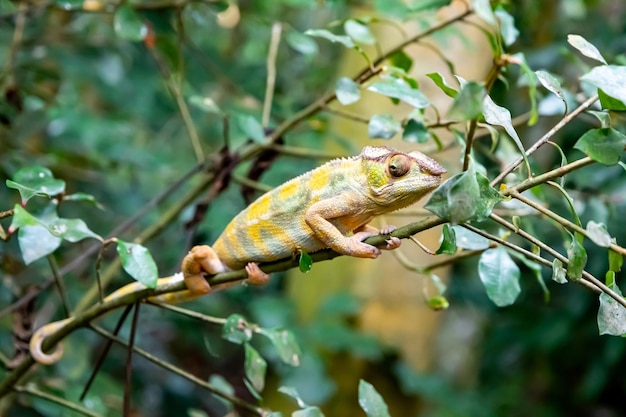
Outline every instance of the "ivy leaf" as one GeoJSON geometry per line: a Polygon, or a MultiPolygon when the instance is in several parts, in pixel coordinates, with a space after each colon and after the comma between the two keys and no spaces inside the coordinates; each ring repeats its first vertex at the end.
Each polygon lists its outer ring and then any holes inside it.
{"type": "Polygon", "coordinates": [[[241,314],[232,314],[227,319],[222,329],[222,337],[233,343],[242,344],[250,341],[253,333],[252,329],[246,319],[241,314]]]}
{"type": "Polygon", "coordinates": [[[361,22],[353,19],[347,19],[344,24],[344,29],[347,35],[355,41],[367,45],[372,45],[376,43],[376,40],[369,27],[361,22]]]}
{"type": "Polygon", "coordinates": [[[455,98],[450,108],[447,113],[447,118],[454,120],[460,120],[462,121],[476,119],[483,111],[483,103],[486,96],[486,91],[483,86],[475,82],[467,82],[462,88],[459,94],[455,98]]]}
{"type": "Polygon", "coordinates": [[[576,238],[572,238],[571,243],[567,250],[568,260],[567,269],[567,277],[572,280],[579,280],[582,276],[582,271],[583,271],[587,261],[587,255],[586,251],[580,242],[576,238]]]}
{"type": "Polygon", "coordinates": [[[283,362],[292,366],[299,366],[300,362],[301,352],[300,348],[294,336],[290,331],[283,329],[259,329],[259,333],[267,337],[276,349],[279,356],[283,362]]]}
{"type": "Polygon", "coordinates": [[[401,123],[395,120],[391,115],[387,114],[377,114],[372,116],[368,124],[368,135],[372,138],[390,139],[396,135],[402,128],[401,123]]]}
{"type": "Polygon", "coordinates": [[[343,105],[348,105],[357,102],[361,96],[361,92],[358,84],[351,79],[347,77],[342,77],[337,80],[335,93],[336,91],[337,100],[343,105]]]}
{"type": "Polygon", "coordinates": [[[560,284],[564,284],[567,283],[566,272],[565,268],[563,268],[563,264],[560,260],[555,258],[553,261],[552,268],[552,280],[560,284]]]}
{"type": "MultiPolygon", "coordinates": [[[[597,321],[600,335],[609,334],[607,335],[621,336],[626,334],[626,308],[613,299],[612,297],[605,293],[601,293],[599,297],[600,305],[598,312],[597,321]]],[[[614,281],[614,272],[609,270],[609,274],[613,274],[613,283],[609,287],[622,297],[622,294],[619,288],[614,281]]]]}
{"type": "Polygon", "coordinates": [[[158,272],[156,264],[148,249],[139,244],[127,242],[117,239],[117,252],[120,258],[124,270],[133,278],[144,285],[149,288],[155,288],[157,283],[158,276],[158,272]]]}
{"type": "Polygon", "coordinates": [[[586,226],[587,236],[597,245],[601,247],[609,247],[612,242],[610,234],[608,233],[606,225],[603,223],[598,223],[594,221],[589,221],[586,226]]]}
{"type": "Polygon", "coordinates": [[[447,84],[443,76],[437,72],[426,74],[427,78],[428,76],[448,97],[454,98],[458,95],[458,91],[447,84]]]}
{"type": "Polygon", "coordinates": [[[359,404],[368,417],[390,417],[387,405],[382,397],[371,384],[361,379],[359,382],[358,394],[359,400],[359,404]]]}
{"type": "Polygon", "coordinates": [[[372,84],[367,89],[374,92],[393,98],[399,99],[416,108],[421,109],[428,107],[431,104],[423,93],[417,89],[412,87],[403,79],[398,78],[391,81],[383,81],[372,84]]]}
{"type": "Polygon", "coordinates": [[[13,180],[6,180],[6,184],[8,188],[17,189],[20,193],[22,205],[25,205],[29,199],[36,195],[50,197],[60,194],[65,193],[65,183],[63,180],[55,179],[52,173],[48,168],[40,166],[30,166],[19,170],[13,175],[13,180]]]}
{"type": "Polygon", "coordinates": [[[535,74],[542,85],[544,87],[557,96],[560,100],[565,101],[563,90],[561,84],[557,78],[550,73],[542,70],[537,70],[539,71],[535,71],[535,74]]]}
{"type": "Polygon", "coordinates": [[[389,59],[391,65],[402,70],[406,73],[409,72],[413,64],[413,59],[406,54],[403,50],[401,50],[391,55],[389,59]]]}
{"type": "Polygon", "coordinates": [[[143,41],[148,33],[148,27],[129,3],[122,3],[122,5],[117,8],[113,17],[114,31],[120,38],[132,41],[143,41]]]}
{"type": "Polygon", "coordinates": [[[93,195],[85,193],[80,192],[62,196],[64,201],[82,201],[87,202],[93,205],[99,209],[104,211],[104,206],[98,202],[96,198],[93,195]]]}
{"type": "Polygon", "coordinates": [[[483,250],[489,248],[490,244],[488,239],[466,228],[459,225],[456,225],[451,227],[455,234],[457,247],[468,250],[483,250]]]}
{"type": "Polygon", "coordinates": [[[299,254],[299,268],[301,272],[306,273],[310,271],[312,269],[313,261],[309,254],[301,250],[299,254]]]}
{"type": "Polygon", "coordinates": [[[295,50],[300,53],[306,56],[313,56],[318,55],[319,49],[315,41],[308,36],[298,31],[293,30],[288,32],[286,39],[288,45],[295,50]]]}
{"type": "Polygon", "coordinates": [[[437,249],[436,254],[452,254],[456,253],[457,248],[456,243],[456,236],[455,231],[449,224],[445,224],[443,228],[442,235],[442,242],[439,248],[437,249]]]}
{"type": "Polygon", "coordinates": [[[513,304],[521,291],[519,281],[520,275],[520,271],[518,267],[504,248],[499,247],[494,249],[489,249],[481,254],[478,267],[479,276],[485,287],[488,296],[493,303],[500,307],[507,306],[513,304]]]}
{"type": "Polygon", "coordinates": [[[424,124],[420,121],[413,119],[409,119],[404,129],[402,139],[407,142],[414,143],[426,143],[430,137],[430,133],[424,124]]]}
{"type": "Polygon", "coordinates": [[[341,35],[336,35],[329,31],[324,29],[310,29],[306,31],[305,30],[304,34],[309,36],[323,38],[328,40],[334,43],[339,43],[343,45],[348,48],[353,48],[356,46],[353,41],[349,36],[341,35]]]}
{"type": "Polygon", "coordinates": [[[582,76],[581,80],[588,82],[600,89],[609,96],[620,101],[624,104],[626,104],[626,66],[605,65],[593,68],[590,72],[582,76]]]}
{"type": "Polygon", "coordinates": [[[77,242],[86,238],[92,238],[103,241],[102,237],[90,230],[82,219],[68,219],[58,218],[47,225],[49,232],[53,235],[61,238],[70,242],[77,242]]]}
{"type": "Polygon", "coordinates": [[[609,166],[617,164],[620,160],[622,154],[626,143],[626,135],[612,128],[600,128],[598,129],[592,129],[586,132],[576,143],[574,147],[583,152],[592,159],[602,164],[609,166]]]}
{"type": "Polygon", "coordinates": [[[456,175],[446,181],[432,193],[424,207],[438,216],[455,224],[473,221],[479,221],[489,216],[494,206],[502,200],[502,195],[489,185],[489,180],[471,167],[469,170],[456,175]]]}
{"type": "Polygon", "coordinates": [[[575,34],[569,34],[567,38],[568,43],[575,48],[585,56],[600,62],[606,65],[607,63],[606,61],[597,48],[583,37],[579,35],[575,34]]]}
{"type": "Polygon", "coordinates": [[[51,234],[46,226],[38,219],[32,215],[17,203],[14,207],[12,222],[9,228],[10,233],[18,229],[18,243],[25,264],[28,265],[37,260],[48,255],[53,252],[60,246],[62,239],[51,234]]]}
{"type": "Polygon", "coordinates": [[[608,253],[609,266],[609,270],[616,272],[618,272],[621,270],[623,263],[623,258],[621,254],[612,250],[609,250],[608,253]]]}
{"type": "Polygon", "coordinates": [[[267,367],[267,363],[261,356],[256,349],[253,348],[249,343],[245,343],[245,365],[244,365],[246,377],[251,383],[254,388],[257,392],[261,392],[263,390],[265,383],[265,379],[267,367]]]}

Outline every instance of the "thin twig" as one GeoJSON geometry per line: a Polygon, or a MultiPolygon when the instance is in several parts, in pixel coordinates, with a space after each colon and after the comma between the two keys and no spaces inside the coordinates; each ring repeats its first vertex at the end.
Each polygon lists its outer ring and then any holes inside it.
{"type": "Polygon", "coordinates": [[[47,256],[48,262],[53,275],[54,282],[55,282],[58,290],[60,299],[62,300],[62,304],[64,309],[65,316],[69,317],[71,313],[71,307],[64,281],[62,276],[59,272],[58,266],[55,257],[51,254],[47,256]]]}
{"type": "Polygon", "coordinates": [[[281,37],[282,25],[280,22],[275,22],[272,26],[270,44],[267,59],[267,75],[265,96],[263,105],[262,126],[266,129],[269,125],[276,79],[276,60],[281,37]]]}
{"type": "Polygon", "coordinates": [[[132,358],[134,347],[137,328],[137,325],[140,308],[141,303],[136,303],[134,306],[134,312],[131,327],[129,341],[127,345],[127,354],[125,366],[125,376],[123,402],[123,417],[130,417],[131,413],[131,402],[132,380],[132,358]]]}
{"type": "Polygon", "coordinates": [[[17,392],[29,394],[62,406],[68,409],[81,414],[92,417],[103,417],[103,415],[88,409],[65,399],[40,390],[31,385],[26,385],[24,386],[15,386],[14,389],[17,392]]]}

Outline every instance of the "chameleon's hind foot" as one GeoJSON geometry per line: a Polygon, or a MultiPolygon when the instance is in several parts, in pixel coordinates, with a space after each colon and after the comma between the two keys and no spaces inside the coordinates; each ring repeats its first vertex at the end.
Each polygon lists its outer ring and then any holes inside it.
{"type": "Polygon", "coordinates": [[[265,285],[269,280],[269,275],[264,272],[259,268],[258,264],[252,262],[245,265],[245,269],[248,274],[248,282],[254,285],[265,285]]]}

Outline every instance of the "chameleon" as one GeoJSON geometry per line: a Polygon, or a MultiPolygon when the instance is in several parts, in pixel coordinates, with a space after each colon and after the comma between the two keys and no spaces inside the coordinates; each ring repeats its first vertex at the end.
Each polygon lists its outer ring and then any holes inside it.
{"type": "MultiPolygon", "coordinates": [[[[261,196],[233,218],[212,246],[204,245],[194,246],[184,258],[181,266],[182,274],[157,280],[159,285],[182,277],[188,290],[151,298],[156,301],[179,302],[209,293],[212,289],[203,274],[212,275],[231,270],[245,269],[251,284],[264,284],[269,278],[257,264],[290,257],[301,251],[312,253],[328,247],[343,255],[364,258],[377,258],[382,250],[362,241],[376,234],[390,234],[394,226],[386,226],[379,230],[368,224],[374,217],[400,209],[416,202],[439,185],[446,170],[435,160],[417,151],[406,153],[387,146],[365,146],[357,156],[334,159],[279,186],[261,196]]],[[[46,364],[55,363],[63,354],[59,344],[52,354],[44,353],[42,347],[43,340],[71,320],[71,318],[48,324],[39,329],[31,338],[30,351],[36,361],[46,364]]],[[[125,286],[109,295],[105,302],[145,287],[136,282],[125,286]]],[[[400,239],[390,236],[384,249],[392,250],[400,246],[400,239]]]]}

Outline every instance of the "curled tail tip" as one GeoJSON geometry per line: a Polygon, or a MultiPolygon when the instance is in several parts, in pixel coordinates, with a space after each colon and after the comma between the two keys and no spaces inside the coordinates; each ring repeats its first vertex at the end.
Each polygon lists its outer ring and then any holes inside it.
{"type": "Polygon", "coordinates": [[[36,362],[46,365],[50,365],[59,361],[63,354],[63,347],[61,343],[57,343],[52,353],[45,353],[43,350],[43,344],[46,338],[61,328],[65,323],[72,319],[68,319],[57,322],[53,322],[43,326],[35,332],[31,338],[29,345],[29,348],[31,355],[36,362]]]}

